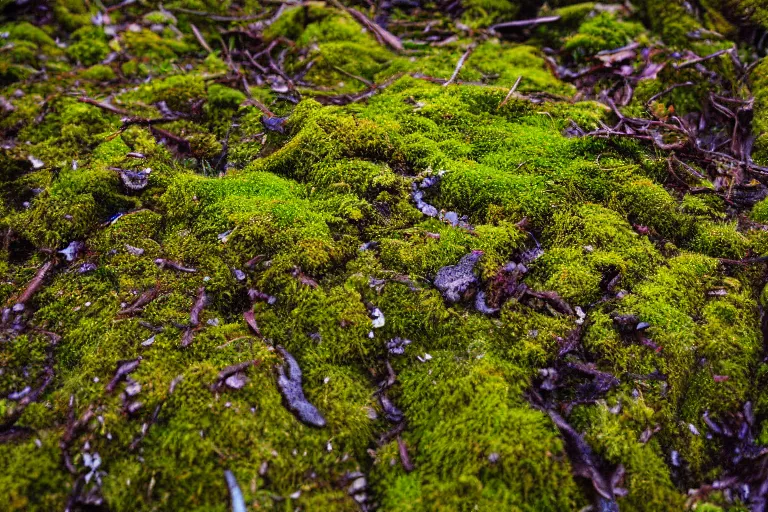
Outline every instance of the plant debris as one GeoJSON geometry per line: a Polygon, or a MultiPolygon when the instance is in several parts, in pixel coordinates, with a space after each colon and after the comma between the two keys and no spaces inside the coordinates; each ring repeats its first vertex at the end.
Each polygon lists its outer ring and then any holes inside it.
{"type": "Polygon", "coordinates": [[[291,354],[286,351],[283,347],[278,346],[277,351],[281,354],[285,361],[284,365],[277,366],[278,376],[278,387],[285,400],[286,405],[289,410],[294,413],[299,420],[307,425],[320,428],[326,426],[326,421],[317,408],[306,399],[302,386],[302,373],[298,364],[291,354]]]}

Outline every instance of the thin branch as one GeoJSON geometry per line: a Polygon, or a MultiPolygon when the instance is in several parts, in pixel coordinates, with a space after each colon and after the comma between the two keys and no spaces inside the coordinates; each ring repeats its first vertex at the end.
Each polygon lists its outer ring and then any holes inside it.
{"type": "Polygon", "coordinates": [[[499,23],[488,27],[492,30],[515,28],[526,28],[559,21],[562,18],[559,16],[546,16],[548,17],[543,17],[531,19],[519,20],[499,23]]]}
{"type": "Polygon", "coordinates": [[[443,88],[451,84],[455,81],[459,74],[467,59],[475,49],[479,43],[473,42],[467,49],[461,57],[458,62],[451,77],[443,85],[443,88]]]}
{"type": "Polygon", "coordinates": [[[523,77],[520,75],[515,82],[501,103],[498,105],[497,110],[504,106],[515,92],[523,77]]]}
{"type": "Polygon", "coordinates": [[[193,24],[190,24],[191,30],[192,28],[193,33],[200,44],[208,53],[213,53],[213,51],[206,41],[204,37],[197,27],[193,24]]]}

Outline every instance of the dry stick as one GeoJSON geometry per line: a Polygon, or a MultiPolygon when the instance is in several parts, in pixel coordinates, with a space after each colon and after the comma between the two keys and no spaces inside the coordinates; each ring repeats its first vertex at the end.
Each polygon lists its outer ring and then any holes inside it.
{"type": "Polygon", "coordinates": [[[703,57],[699,57],[689,60],[685,61],[682,63],[673,67],[678,70],[684,67],[702,62],[719,56],[733,51],[733,48],[728,49],[720,50],[708,55],[703,57]]]}
{"type": "Polygon", "coordinates": [[[671,158],[688,172],[695,177],[699,179],[704,179],[704,176],[689,165],[685,163],[678,159],[676,155],[672,154],[671,158]]]}
{"type": "Polygon", "coordinates": [[[172,7],[167,9],[173,12],[175,12],[203,17],[213,21],[231,22],[252,21],[256,21],[264,18],[265,13],[261,13],[256,15],[250,15],[238,17],[239,16],[227,16],[217,15],[203,11],[199,11],[178,7],[172,7]]]}
{"type": "Polygon", "coordinates": [[[194,24],[190,24],[191,30],[192,28],[193,33],[200,44],[208,53],[213,53],[213,51],[206,41],[202,34],[194,24]]]}
{"type": "Polygon", "coordinates": [[[561,16],[549,16],[547,17],[542,17],[538,18],[498,23],[489,27],[492,30],[511,28],[525,28],[539,25],[541,24],[552,23],[560,20],[561,16]]]}
{"type": "Polygon", "coordinates": [[[256,107],[269,117],[275,117],[275,114],[270,110],[261,102],[257,99],[252,97],[248,99],[242,104],[245,106],[254,106],[256,107]]]}
{"type": "Polygon", "coordinates": [[[338,66],[332,66],[335,70],[349,77],[359,81],[366,85],[367,87],[371,88],[376,87],[374,83],[364,78],[357,75],[351,73],[338,66]]]}
{"type": "Polygon", "coordinates": [[[477,46],[478,44],[477,42],[473,42],[467,49],[464,53],[459,60],[453,73],[449,79],[443,85],[443,87],[446,87],[454,82],[462,68],[465,62],[477,46]]]}
{"type": "Polygon", "coordinates": [[[402,465],[406,472],[410,472],[413,471],[414,467],[411,461],[408,453],[406,444],[399,435],[397,437],[398,449],[402,465]]]}
{"type": "Polygon", "coordinates": [[[120,108],[107,103],[101,102],[97,100],[83,96],[77,98],[77,101],[95,106],[103,110],[116,114],[124,116],[131,116],[130,112],[120,108]]]}
{"type": "Polygon", "coordinates": [[[520,75],[515,82],[501,103],[498,105],[497,110],[504,106],[515,92],[523,77],[520,75]]]}
{"type": "Polygon", "coordinates": [[[381,44],[387,45],[397,51],[404,50],[401,40],[385,29],[375,23],[362,13],[354,8],[346,7],[337,0],[329,0],[329,2],[337,8],[345,11],[349,14],[365,28],[371,32],[381,44]]]}
{"type": "Polygon", "coordinates": [[[662,91],[655,94],[649,98],[645,103],[646,107],[652,103],[663,96],[673,91],[679,87],[688,87],[692,85],[697,85],[692,82],[684,82],[680,84],[675,84],[667,88],[662,91]]]}
{"type": "Polygon", "coordinates": [[[133,303],[119,311],[117,315],[131,315],[142,311],[143,307],[153,301],[158,296],[158,288],[153,287],[140,295],[133,303]]]}
{"type": "Polygon", "coordinates": [[[34,295],[41,287],[48,272],[54,267],[54,260],[49,260],[42,265],[17,301],[16,305],[24,306],[34,295]]]}
{"type": "Polygon", "coordinates": [[[720,258],[719,262],[726,265],[746,265],[758,263],[768,262],[768,256],[763,256],[759,257],[749,258],[738,260],[720,258]]]}

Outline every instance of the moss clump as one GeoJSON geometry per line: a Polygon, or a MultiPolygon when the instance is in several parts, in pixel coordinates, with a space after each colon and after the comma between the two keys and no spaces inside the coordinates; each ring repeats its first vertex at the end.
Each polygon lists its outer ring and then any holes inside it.
{"type": "Polygon", "coordinates": [[[626,45],[644,31],[640,23],[627,22],[619,20],[612,14],[603,12],[585,20],[578,29],[577,33],[567,38],[564,45],[564,49],[570,51],[577,57],[583,57],[587,55],[593,55],[599,51],[615,49],[626,45]]]}
{"type": "Polygon", "coordinates": [[[85,65],[93,65],[102,61],[110,51],[109,47],[106,40],[106,35],[101,27],[84,27],[79,29],[72,34],[73,43],[68,47],[67,52],[71,58],[85,65]]]}

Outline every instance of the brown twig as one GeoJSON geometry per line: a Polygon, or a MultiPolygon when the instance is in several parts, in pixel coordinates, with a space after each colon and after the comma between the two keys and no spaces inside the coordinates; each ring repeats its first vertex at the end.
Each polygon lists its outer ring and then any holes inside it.
{"type": "Polygon", "coordinates": [[[29,283],[22,294],[19,297],[14,307],[21,310],[26,304],[42,286],[46,276],[53,267],[54,265],[54,260],[48,260],[40,267],[34,277],[29,283]]]}
{"type": "Polygon", "coordinates": [[[446,87],[454,82],[468,58],[478,45],[477,41],[473,41],[464,53],[460,58],[450,78],[443,85],[443,87],[446,87]]]}
{"type": "Polygon", "coordinates": [[[504,106],[515,92],[521,81],[523,77],[520,75],[515,82],[505,97],[502,101],[498,106],[497,109],[499,109],[504,106]]]}
{"type": "Polygon", "coordinates": [[[514,28],[526,28],[559,21],[561,17],[559,16],[549,16],[537,18],[498,23],[489,27],[489,29],[494,30],[514,28]]]}
{"type": "Polygon", "coordinates": [[[673,67],[678,70],[688,66],[709,60],[717,57],[727,53],[733,52],[732,47],[727,49],[720,50],[708,55],[702,57],[698,57],[683,62],[673,67]]]}
{"type": "Polygon", "coordinates": [[[190,28],[191,28],[193,33],[200,44],[208,53],[213,53],[213,51],[198,28],[194,24],[190,24],[190,28]]]}
{"type": "Polygon", "coordinates": [[[362,13],[354,8],[344,6],[337,0],[328,0],[332,5],[341,10],[345,11],[349,14],[366,29],[371,32],[380,44],[389,46],[398,52],[404,50],[401,40],[385,29],[375,23],[362,13]]]}

